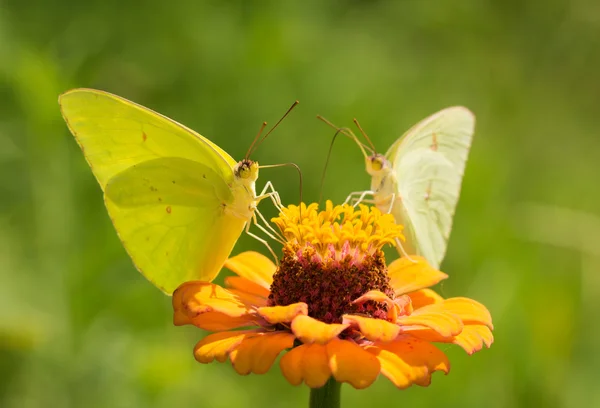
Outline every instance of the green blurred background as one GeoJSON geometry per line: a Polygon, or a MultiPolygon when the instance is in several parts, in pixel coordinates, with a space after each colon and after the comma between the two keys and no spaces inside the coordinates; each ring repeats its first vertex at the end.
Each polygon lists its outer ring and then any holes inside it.
{"type": "MultiPolygon", "coordinates": [[[[192,357],[193,345],[203,336],[198,329],[172,327],[170,301],[136,272],[121,245],[105,212],[100,190],[58,111],[57,94],[74,87],[93,87],[113,92],[174,118],[210,138],[240,160],[264,119],[273,124],[296,98],[302,102],[252,157],[264,164],[295,161],[303,170],[305,201],[318,200],[321,173],[333,131],[314,118],[320,113],[339,125],[349,125],[356,116],[382,152],[413,123],[444,107],[461,103],[476,112],[478,123],[444,270],[451,275],[438,289],[445,296],[469,296],[486,304],[494,316],[496,344],[470,357],[455,346],[442,346],[453,362],[450,376],[435,374],[431,387],[398,391],[383,377],[365,391],[343,387],[343,406],[389,406],[532,407],[600,407],[600,351],[600,243],[600,110],[600,3],[594,0],[460,1],[200,1],[161,2],[0,0],[0,407],[197,407],[308,406],[308,388],[289,386],[275,365],[268,375],[241,377],[227,364],[199,365],[192,357]]],[[[323,194],[340,204],[348,192],[369,187],[360,152],[351,141],[340,139],[335,145],[323,194]]],[[[298,201],[298,177],[292,168],[262,170],[258,186],[271,179],[287,204],[298,201]]],[[[233,253],[251,248],[265,250],[243,235],[233,253]]],[[[260,207],[269,216],[274,214],[268,202],[260,207]]]]}

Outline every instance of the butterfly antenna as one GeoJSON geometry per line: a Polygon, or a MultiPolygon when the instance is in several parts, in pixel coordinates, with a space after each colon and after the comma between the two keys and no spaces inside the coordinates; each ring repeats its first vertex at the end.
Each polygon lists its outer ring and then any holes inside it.
{"type": "Polygon", "coordinates": [[[245,156],[245,160],[247,160],[249,157],[256,143],[264,129],[267,126],[267,122],[263,122],[258,132],[250,146],[245,156]]]}
{"type": "MultiPolygon", "coordinates": [[[[263,137],[258,140],[258,136],[255,140],[256,143],[252,144],[247,155],[247,159],[253,151],[275,130],[278,126],[288,115],[299,103],[299,102],[300,101],[296,100],[279,120],[263,137]],[[258,141],[256,142],[257,139],[258,141]]],[[[263,129],[264,128],[261,128],[261,133],[263,129]]]]}
{"type": "Polygon", "coordinates": [[[353,121],[363,136],[367,141],[371,147],[373,152],[376,152],[374,145],[371,140],[366,133],[362,128],[356,118],[354,118],[353,121]]]}
{"type": "Polygon", "coordinates": [[[333,148],[334,143],[338,135],[343,132],[344,129],[338,129],[334,135],[331,141],[327,155],[321,179],[320,188],[319,198],[318,202],[320,206],[323,196],[324,185],[326,174],[326,173],[331,156],[333,148]]]}
{"type": "Polygon", "coordinates": [[[371,155],[375,153],[375,149],[368,146],[358,140],[358,139],[350,129],[345,127],[341,128],[336,126],[320,115],[317,115],[317,118],[344,135],[353,140],[354,140],[361,150],[364,156],[366,157],[370,156],[366,153],[366,149],[367,150],[371,151],[371,155]]]}

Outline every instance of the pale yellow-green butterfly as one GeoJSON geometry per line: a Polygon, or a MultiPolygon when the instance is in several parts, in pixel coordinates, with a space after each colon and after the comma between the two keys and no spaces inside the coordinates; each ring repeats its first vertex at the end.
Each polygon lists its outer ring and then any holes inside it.
{"type": "Polygon", "coordinates": [[[155,285],[167,294],[171,294],[181,283],[191,280],[211,281],[218,273],[243,230],[266,245],[266,241],[248,231],[251,221],[270,236],[268,231],[257,222],[256,213],[269,226],[256,208],[259,201],[267,197],[272,199],[276,207],[281,208],[281,202],[271,183],[267,182],[262,192],[256,195],[255,183],[258,177],[259,164],[247,158],[259,136],[254,141],[245,159],[238,162],[214,143],[188,128],[147,108],[110,93],[91,89],[73,89],[58,97],[62,114],[71,132],[75,137],[104,193],[105,205],[122,242],[138,270],[155,285]]]}
{"type": "Polygon", "coordinates": [[[433,267],[438,268],[445,255],[452,226],[452,222],[459,196],[465,167],[474,132],[475,118],[472,112],[466,108],[457,106],[444,109],[419,122],[393,143],[385,155],[377,154],[373,145],[356,120],[355,123],[370,144],[371,148],[361,143],[351,131],[345,129],[341,130],[356,141],[365,157],[367,171],[372,178],[370,190],[351,193],[347,201],[356,203],[364,201],[365,196],[373,196],[372,202],[383,212],[393,214],[397,222],[405,226],[406,243],[397,245],[401,255],[416,254],[424,256],[433,267]],[[367,154],[365,148],[371,150],[371,154],[367,154]]]}

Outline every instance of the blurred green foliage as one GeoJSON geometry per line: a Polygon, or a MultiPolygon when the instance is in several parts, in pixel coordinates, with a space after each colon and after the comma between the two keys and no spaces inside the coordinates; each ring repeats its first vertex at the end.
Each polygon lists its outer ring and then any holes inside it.
{"type": "MultiPolygon", "coordinates": [[[[172,117],[205,135],[238,159],[242,157],[263,120],[274,123],[296,98],[302,102],[252,157],[264,164],[294,162],[304,171],[304,201],[318,200],[322,168],[333,131],[314,118],[318,112],[339,125],[349,125],[356,116],[382,152],[412,124],[443,107],[461,103],[476,112],[478,123],[444,270],[452,277],[438,288],[444,296],[470,296],[486,304],[494,315],[496,344],[472,357],[453,346],[442,346],[454,364],[450,376],[435,374],[431,387],[397,391],[384,377],[363,392],[343,387],[343,406],[389,406],[531,407],[599,407],[600,325],[600,187],[600,115],[600,3],[592,0],[466,1],[239,1],[119,2],[112,0],[70,1],[2,0],[0,12],[0,407],[180,407],[307,406],[308,388],[289,386],[276,366],[265,376],[239,377],[228,364],[200,365],[193,360],[192,347],[203,335],[198,329],[172,327],[170,300],[137,274],[118,239],[103,207],[101,191],[59,114],[57,95],[71,87],[93,87],[116,93],[172,117]]],[[[338,140],[334,148],[323,195],[340,203],[350,191],[365,189],[369,183],[359,151],[349,140],[338,140]]],[[[258,186],[271,179],[287,204],[298,202],[298,179],[292,168],[263,169],[258,186]]],[[[251,248],[265,250],[243,235],[233,253],[251,248]]],[[[263,212],[274,216],[269,204],[261,205],[263,212]]]]}

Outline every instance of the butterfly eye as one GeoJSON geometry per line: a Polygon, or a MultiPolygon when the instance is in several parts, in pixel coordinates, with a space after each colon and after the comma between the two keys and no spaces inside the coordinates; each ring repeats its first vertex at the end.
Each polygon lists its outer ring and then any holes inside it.
{"type": "Polygon", "coordinates": [[[239,178],[244,179],[255,178],[258,176],[258,163],[250,160],[244,160],[237,164],[237,168],[235,171],[235,175],[239,178]]]}
{"type": "Polygon", "coordinates": [[[247,165],[243,165],[241,166],[240,166],[238,174],[239,177],[245,179],[249,177],[250,173],[250,169],[247,165]]]}
{"type": "Polygon", "coordinates": [[[381,156],[373,156],[371,159],[371,167],[373,171],[378,171],[382,170],[384,166],[384,162],[381,156]]]}

